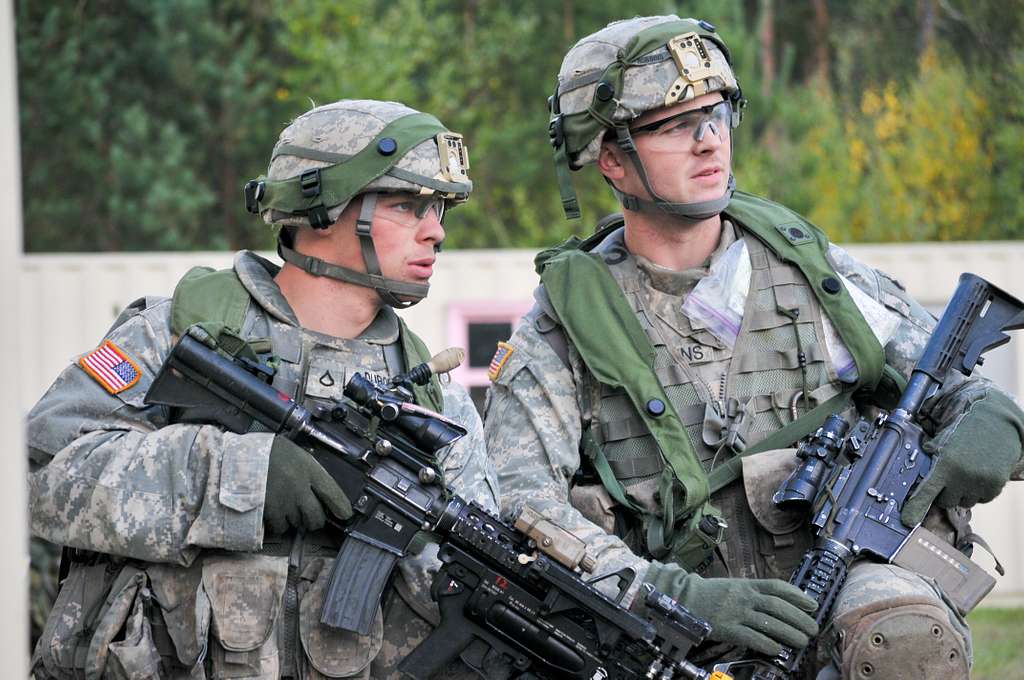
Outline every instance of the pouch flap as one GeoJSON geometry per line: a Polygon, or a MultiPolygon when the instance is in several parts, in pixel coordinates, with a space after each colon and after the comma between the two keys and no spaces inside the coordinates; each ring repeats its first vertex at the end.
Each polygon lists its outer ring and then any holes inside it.
{"type": "Polygon", "coordinates": [[[613,510],[615,502],[602,484],[589,484],[587,485],[575,485],[570,491],[570,503],[575,508],[588,520],[592,522],[609,534],[614,534],[615,526],[615,516],[613,510]]]}
{"type": "Polygon", "coordinates": [[[203,566],[202,583],[211,607],[214,634],[228,652],[245,652],[258,648],[269,638],[279,611],[287,576],[287,558],[252,555],[230,555],[207,560],[203,566]]]}
{"type": "Polygon", "coordinates": [[[919,526],[910,535],[891,560],[893,564],[934,579],[961,613],[967,615],[993,588],[997,581],[980,566],[950,544],[923,526],[919,526]]]}
{"type": "MultiPolygon", "coordinates": [[[[383,618],[379,604],[368,635],[364,636],[352,632],[329,628],[320,624],[320,613],[330,577],[334,559],[322,559],[323,565],[313,584],[303,597],[300,604],[299,629],[302,645],[311,664],[318,672],[329,678],[340,678],[352,676],[366,668],[381,650],[383,643],[383,618]]],[[[303,579],[308,575],[304,572],[303,579]]]]}
{"type": "Polygon", "coordinates": [[[798,465],[799,460],[796,456],[796,448],[770,450],[743,457],[742,462],[743,481],[747,500],[753,515],[768,532],[775,535],[785,534],[794,531],[808,520],[807,513],[781,510],[772,503],[773,494],[798,465]]]}
{"type": "Polygon", "coordinates": [[[174,645],[179,660],[186,668],[192,668],[206,655],[208,635],[211,617],[210,603],[202,584],[202,563],[198,561],[187,569],[175,565],[157,564],[146,566],[153,596],[161,610],[168,634],[174,645]]]}
{"type": "Polygon", "coordinates": [[[109,645],[108,674],[120,680],[147,680],[160,677],[160,655],[154,643],[150,621],[146,617],[146,609],[144,605],[150,596],[148,590],[143,586],[134,604],[131,615],[126,624],[124,638],[109,645]]]}
{"type": "Polygon", "coordinates": [[[127,621],[139,591],[145,585],[146,577],[145,573],[133,567],[126,566],[121,571],[108,594],[90,642],[85,665],[85,680],[98,680],[103,674],[107,661],[110,644],[120,632],[127,621]]]}

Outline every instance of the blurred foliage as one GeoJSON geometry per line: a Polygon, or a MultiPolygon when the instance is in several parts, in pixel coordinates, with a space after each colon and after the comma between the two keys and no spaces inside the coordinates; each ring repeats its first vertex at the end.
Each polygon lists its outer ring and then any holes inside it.
{"type": "MultiPolygon", "coordinates": [[[[38,3],[16,0],[26,243],[28,251],[117,251],[269,247],[270,232],[242,209],[240,186],[263,170],[276,135],[289,120],[311,106],[343,98],[390,98],[436,114],[469,141],[476,193],[449,219],[450,244],[457,247],[537,247],[589,226],[616,206],[594,169],[574,173],[586,217],[568,224],[561,215],[547,135],[546,100],[562,57],[575,40],[624,15],[621,5],[610,0],[502,3],[495,0],[253,0],[85,0],[38,3]]],[[[636,1],[626,14],[676,13],[713,20],[728,43],[750,104],[735,142],[737,184],[798,209],[842,241],[1011,239],[1024,232],[1024,2],[1020,0],[888,0],[780,2],[776,0],[636,1]]]]}

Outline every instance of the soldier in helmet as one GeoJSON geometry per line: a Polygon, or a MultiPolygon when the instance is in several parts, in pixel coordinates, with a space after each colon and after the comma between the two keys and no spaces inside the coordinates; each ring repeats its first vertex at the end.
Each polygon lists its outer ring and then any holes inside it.
{"type": "MultiPolygon", "coordinates": [[[[424,299],[444,233],[444,210],[467,199],[472,187],[463,140],[433,117],[397,103],[356,100],[320,106],[298,117],[283,131],[273,151],[267,175],[245,185],[246,205],[269,223],[279,225],[282,268],[249,251],[238,252],[231,270],[192,269],[178,284],[172,298],[144,297],[129,305],[97,347],[67,367],[29,415],[31,519],[34,534],[65,547],[67,574],[33,659],[36,678],[384,678],[397,677],[396,664],[424,638],[439,615],[428,593],[437,547],[401,561],[367,636],[322,627],[318,616],[339,536],[324,529],[329,518],[345,519],[352,514],[350,501],[310,454],[285,438],[257,430],[240,436],[213,425],[173,422],[167,408],[144,405],[143,398],[178,335],[201,332],[225,351],[267,360],[276,368],[273,386],[310,405],[341,399],[345,383],[355,370],[382,379],[430,358],[425,346],[392,310],[424,299]]],[[[496,509],[496,480],[485,456],[481,423],[464,388],[435,381],[418,399],[466,426],[470,434],[440,454],[448,482],[473,501],[496,509]]],[[[452,675],[473,674],[466,666],[452,667],[452,675]]]]}
{"type": "MultiPolygon", "coordinates": [[[[579,215],[570,172],[593,163],[621,202],[623,213],[600,221],[594,235],[539,254],[536,304],[494,356],[484,423],[489,453],[497,466],[505,507],[524,502],[588,542],[601,574],[629,568],[639,576],[625,596],[631,598],[642,581],[652,583],[713,624],[711,659],[731,645],[770,655],[820,636],[811,670],[826,677],[968,677],[972,646],[963,615],[933,580],[897,566],[856,563],[826,625],[819,632],[812,600],[786,582],[812,540],[805,517],[776,510],[771,495],[795,463],[792,442],[818,427],[830,411],[852,416],[908,376],[935,322],[893,279],[851,257],[800,216],[778,204],[735,190],[733,134],[745,103],[725,44],[709,22],[662,15],[616,22],[576,43],[565,56],[551,103],[551,130],[563,206],[570,217],[579,215]]],[[[924,523],[960,547],[969,541],[965,507],[994,498],[1009,478],[1020,478],[1024,415],[1011,399],[983,379],[953,379],[928,404],[929,450],[937,454],[933,472],[904,508],[905,523],[924,523]]]]}

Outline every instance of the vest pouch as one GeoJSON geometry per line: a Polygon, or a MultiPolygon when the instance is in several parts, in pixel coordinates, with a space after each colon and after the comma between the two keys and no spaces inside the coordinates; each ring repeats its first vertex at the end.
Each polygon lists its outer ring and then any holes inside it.
{"type": "Polygon", "coordinates": [[[161,671],[161,657],[154,640],[150,617],[153,605],[152,595],[146,586],[142,585],[134,602],[131,613],[126,623],[123,640],[110,643],[106,676],[122,680],[145,680],[166,676],[161,671]]]}
{"type": "Polygon", "coordinates": [[[287,577],[287,558],[245,554],[232,554],[207,558],[203,563],[202,585],[210,604],[212,619],[209,654],[214,678],[237,678],[275,680],[279,675],[280,660],[275,631],[287,577]]]}
{"type": "Polygon", "coordinates": [[[169,666],[195,679],[204,677],[202,665],[207,657],[211,614],[209,599],[202,585],[203,560],[198,560],[188,567],[168,564],[149,564],[146,569],[157,612],[150,619],[157,647],[169,666]]]}
{"type": "Polygon", "coordinates": [[[379,604],[369,634],[364,637],[353,632],[337,630],[323,626],[320,622],[320,614],[334,559],[329,558],[314,558],[303,571],[301,581],[306,587],[299,604],[299,634],[306,659],[310,667],[306,677],[315,680],[326,678],[370,678],[370,665],[380,652],[383,644],[383,618],[379,604]]]}
{"type": "Polygon", "coordinates": [[[742,472],[745,495],[752,514],[758,524],[758,548],[763,564],[763,569],[759,568],[759,576],[788,580],[813,542],[809,527],[810,518],[807,513],[781,510],[774,505],[772,498],[778,488],[796,468],[800,461],[795,454],[795,448],[769,450],[742,458],[742,472]]]}
{"type": "Polygon", "coordinates": [[[570,491],[570,503],[575,508],[588,520],[603,530],[607,534],[614,535],[616,527],[615,514],[613,510],[616,503],[602,484],[581,484],[572,487],[570,491]]]}
{"type": "Polygon", "coordinates": [[[48,677],[61,679],[100,678],[105,667],[109,643],[121,629],[127,617],[139,585],[132,577],[138,570],[103,561],[93,565],[73,564],[67,577],[63,583],[33,654],[32,667],[37,677],[48,677]],[[120,578],[122,571],[130,570],[125,579],[120,578]],[[124,615],[119,622],[114,620],[120,612],[124,615]]]}

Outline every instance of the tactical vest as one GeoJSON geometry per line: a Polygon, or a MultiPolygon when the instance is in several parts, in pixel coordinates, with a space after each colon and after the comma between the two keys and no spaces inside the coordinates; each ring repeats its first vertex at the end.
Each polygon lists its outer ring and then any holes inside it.
{"type": "MultiPolygon", "coordinates": [[[[171,310],[171,329],[175,336],[179,336],[192,326],[197,325],[211,338],[218,348],[232,356],[241,356],[256,360],[258,355],[268,356],[273,367],[274,359],[271,338],[242,338],[242,326],[251,297],[232,269],[217,270],[207,267],[194,267],[188,271],[175,287],[171,310]]],[[[385,346],[385,355],[396,354],[388,363],[397,363],[405,371],[430,359],[431,355],[423,341],[408,328],[399,316],[399,339],[395,346],[385,346]]],[[[437,377],[433,376],[427,386],[413,386],[416,403],[440,413],[443,409],[442,391],[437,377]]]]}
{"type": "Polygon", "coordinates": [[[716,545],[724,539],[722,514],[733,524],[744,524],[736,509],[746,503],[717,495],[727,506],[725,514],[710,504],[711,495],[739,476],[738,454],[788,446],[818,426],[829,413],[846,409],[854,394],[899,388],[885,368],[883,350],[826,258],[828,239],[810,223],[783,207],[738,191],[724,216],[741,227],[751,260],[751,281],[739,337],[732,351],[678,314],[673,331],[715,348],[700,358],[681,356],[663,335],[664,325],[656,321],[645,300],[641,273],[628,261],[609,268],[599,247],[621,223],[620,218],[585,241],[573,240],[538,255],[537,267],[556,319],[579,353],[592,378],[579,387],[592,418],[580,444],[611,497],[643,518],[643,537],[631,543],[650,556],[697,569],[707,564],[716,545]],[[822,315],[827,313],[856,362],[859,377],[855,384],[840,383],[826,355],[822,330],[822,315]],[[717,395],[695,376],[724,372],[717,395]]]}

